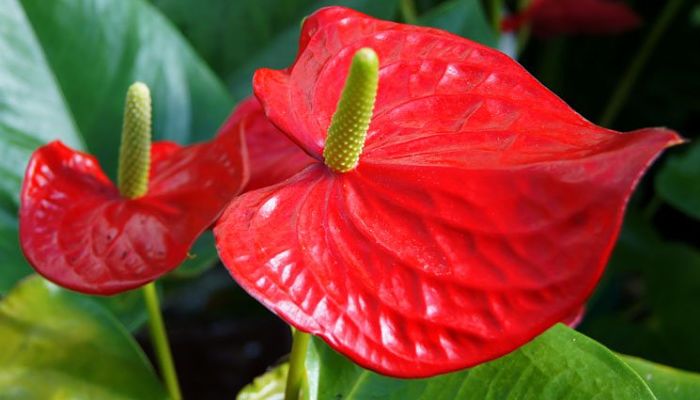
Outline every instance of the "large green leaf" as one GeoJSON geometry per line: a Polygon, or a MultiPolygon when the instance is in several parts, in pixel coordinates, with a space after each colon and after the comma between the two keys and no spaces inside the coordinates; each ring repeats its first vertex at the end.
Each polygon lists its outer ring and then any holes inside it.
{"type": "Polygon", "coordinates": [[[658,174],[655,183],[657,192],[664,200],[685,213],[700,220],[700,143],[695,142],[684,154],[678,154],[671,157],[658,174]]]}
{"type": "Polygon", "coordinates": [[[4,264],[0,272],[0,295],[18,278],[30,272],[17,246],[16,216],[19,191],[26,163],[32,151],[42,144],[57,138],[74,147],[85,149],[96,155],[108,173],[114,175],[125,91],[129,84],[137,80],[145,81],[151,88],[154,101],[154,137],[186,143],[211,137],[231,109],[232,101],[221,83],[182,38],[179,32],[149,4],[141,0],[53,0],[0,0],[0,117],[0,243],[0,259],[4,264]]]}
{"type": "Polygon", "coordinates": [[[0,399],[165,399],[167,396],[144,355],[130,336],[112,316],[97,304],[58,288],[37,276],[25,279],[0,302],[0,340],[2,347],[0,354],[0,399]]]}
{"type": "Polygon", "coordinates": [[[634,357],[624,356],[620,357],[637,372],[645,381],[651,389],[658,400],[694,400],[700,398],[700,374],[692,373],[657,364],[634,357]]]}
{"type": "Polygon", "coordinates": [[[480,0],[452,0],[441,4],[428,12],[419,18],[419,24],[439,28],[470,39],[492,47],[497,47],[498,39],[487,19],[480,0]]]}
{"type": "Polygon", "coordinates": [[[559,323],[528,344],[506,356],[471,369],[427,379],[405,380],[388,378],[363,369],[336,353],[318,339],[313,340],[307,358],[307,365],[310,399],[341,399],[345,400],[396,399],[434,400],[473,399],[483,400],[496,399],[540,400],[555,399],[629,399],[642,400],[655,398],[649,389],[634,371],[603,346],[559,323]]]}
{"type": "Polygon", "coordinates": [[[255,70],[262,67],[273,68],[284,68],[292,62],[296,53],[300,25],[303,18],[321,7],[332,5],[346,6],[383,19],[390,19],[396,11],[398,0],[338,0],[287,0],[241,1],[219,0],[152,0],[166,15],[174,21],[193,44],[198,51],[225,80],[236,98],[240,99],[250,94],[252,77],[255,70]]]}
{"type": "Polygon", "coordinates": [[[258,377],[251,383],[245,386],[237,395],[236,400],[283,400],[287,375],[289,367],[288,363],[284,363],[268,371],[264,374],[258,377]]]}

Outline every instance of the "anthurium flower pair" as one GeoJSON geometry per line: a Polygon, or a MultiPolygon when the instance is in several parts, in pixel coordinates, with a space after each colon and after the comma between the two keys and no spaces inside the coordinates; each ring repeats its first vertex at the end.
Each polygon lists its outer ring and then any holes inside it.
{"type": "MultiPolygon", "coordinates": [[[[254,77],[255,98],[242,104],[214,142],[154,158],[151,188],[140,200],[123,200],[89,157],[54,143],[37,151],[27,172],[21,216],[23,247],[33,265],[46,276],[68,286],[90,292],[109,293],[138,285],[176,266],[194,237],[210,223],[243,183],[238,133],[244,131],[250,146],[251,176],[248,192],[233,199],[214,228],[220,256],[238,283],[257,299],[298,329],[318,335],[362,366],[397,377],[423,377],[475,365],[513,351],[555,323],[575,317],[598,280],[614,243],[630,193],[646,167],[664,148],[682,141],[675,133],[658,127],[623,134],[599,127],[583,119],[504,54],[442,31],[378,20],[342,7],[321,9],[303,22],[297,61],[285,71],[259,70],[254,77]],[[348,125],[333,124],[350,66],[359,55],[375,54],[378,69],[376,95],[348,125]],[[331,126],[362,131],[358,162],[341,169],[331,159],[355,144],[334,139],[339,150],[328,152],[327,132],[331,126]],[[185,172],[201,163],[211,170],[195,176],[185,172]],[[232,185],[223,193],[215,188],[228,180],[232,185]],[[191,220],[186,228],[175,227],[180,219],[191,220]],[[370,127],[357,128],[365,116],[370,127]]],[[[354,96],[345,94],[341,103],[352,108],[354,96]]]]}

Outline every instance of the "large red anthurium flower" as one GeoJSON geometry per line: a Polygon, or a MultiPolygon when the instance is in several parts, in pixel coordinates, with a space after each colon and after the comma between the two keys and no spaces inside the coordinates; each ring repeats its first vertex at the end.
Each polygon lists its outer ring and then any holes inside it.
{"type": "Polygon", "coordinates": [[[93,156],[69,148],[56,140],[34,151],[27,168],[21,194],[20,223],[20,240],[23,251],[32,266],[46,278],[65,287],[82,292],[107,295],[138,287],[177,267],[185,258],[189,249],[197,237],[212,224],[232,197],[241,190],[247,178],[247,168],[243,150],[241,129],[228,129],[209,142],[182,147],[172,142],[155,142],[150,149],[150,169],[146,194],[137,198],[128,198],[108,179],[93,156]]]}
{"type": "Polygon", "coordinates": [[[257,98],[251,97],[244,100],[239,104],[221,129],[222,133],[232,130],[243,130],[250,168],[250,178],[244,190],[249,191],[277,183],[290,177],[315,160],[313,159],[268,120],[257,98]]]}
{"type": "Polygon", "coordinates": [[[505,19],[502,25],[504,32],[517,29],[526,24],[530,24],[535,35],[542,37],[565,34],[613,34],[625,32],[638,27],[641,22],[640,17],[622,1],[618,0],[533,0],[527,8],[521,12],[505,19]]]}
{"type": "Polygon", "coordinates": [[[615,241],[629,196],[644,170],[663,149],[682,140],[673,132],[659,127],[622,134],[595,125],[583,119],[512,60],[501,53],[444,31],[381,21],[345,8],[333,7],[315,12],[303,25],[297,59],[287,70],[257,70],[253,87],[269,119],[317,161],[284,182],[241,195],[232,201],[214,228],[219,253],[235,280],[258,300],[300,330],[320,336],[333,347],[366,368],[399,377],[423,377],[476,365],[514,350],[559,321],[573,319],[597,283],[615,241]],[[379,59],[378,85],[355,79],[355,70],[371,69],[372,59],[371,48],[379,59]],[[339,131],[361,131],[366,117],[369,124],[359,162],[352,163],[358,135],[336,136],[339,131]],[[377,90],[373,112],[367,94],[370,86],[377,90]]]}

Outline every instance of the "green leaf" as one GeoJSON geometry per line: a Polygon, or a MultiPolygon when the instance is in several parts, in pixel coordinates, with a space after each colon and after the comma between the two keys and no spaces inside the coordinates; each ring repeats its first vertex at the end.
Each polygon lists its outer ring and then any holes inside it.
{"type": "Polygon", "coordinates": [[[0,399],[166,399],[167,395],[139,347],[117,321],[99,305],[67,292],[36,276],[24,280],[0,302],[0,340],[2,347],[0,354],[0,399]]]}
{"type": "Polygon", "coordinates": [[[687,214],[697,219],[700,219],[700,143],[695,142],[684,154],[674,154],[663,167],[657,176],[655,183],[656,190],[659,196],[672,205],[687,214]]]}
{"type": "Polygon", "coordinates": [[[58,139],[69,145],[95,154],[108,174],[115,175],[124,98],[128,85],[139,79],[151,87],[154,104],[154,135],[156,139],[168,139],[183,143],[201,140],[212,136],[232,108],[232,100],[221,83],[183,39],[178,31],[152,6],[141,0],[54,0],[3,0],[0,15],[0,148],[0,242],[0,258],[5,263],[0,271],[0,295],[18,279],[29,272],[17,244],[16,218],[20,187],[26,165],[32,151],[46,142],[58,139]]]}
{"type": "Polygon", "coordinates": [[[259,68],[284,68],[292,62],[296,53],[300,26],[303,18],[320,8],[331,5],[345,6],[384,19],[390,19],[396,11],[398,0],[342,0],[338,1],[324,0],[266,0],[250,2],[223,0],[152,0],[183,32],[202,56],[222,76],[237,99],[250,95],[252,77],[255,70],[259,68]]]}
{"type": "Polygon", "coordinates": [[[551,399],[629,399],[642,400],[655,398],[649,389],[634,371],[603,346],[559,323],[526,345],[506,356],[471,369],[426,379],[406,380],[389,378],[363,369],[333,351],[319,339],[313,339],[307,358],[307,368],[311,400],[322,399],[362,400],[379,399],[453,400],[528,399],[546,400],[551,399]]]}
{"type": "Polygon", "coordinates": [[[491,47],[496,47],[498,43],[498,38],[488,21],[482,6],[482,2],[478,0],[452,0],[441,4],[428,12],[419,18],[419,24],[446,30],[450,32],[478,42],[491,47]]]}
{"type": "Polygon", "coordinates": [[[634,357],[626,356],[619,356],[638,373],[651,389],[658,400],[692,400],[697,399],[700,394],[700,374],[687,372],[651,362],[634,357]]]}
{"type": "Polygon", "coordinates": [[[289,367],[288,363],[284,363],[268,371],[264,374],[254,379],[254,381],[243,388],[236,397],[236,400],[284,400],[284,392],[286,384],[286,380],[289,367]]]}

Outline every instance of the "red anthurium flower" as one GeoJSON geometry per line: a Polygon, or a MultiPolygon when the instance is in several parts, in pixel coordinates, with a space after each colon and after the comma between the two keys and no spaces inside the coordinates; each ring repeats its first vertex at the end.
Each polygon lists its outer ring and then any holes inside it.
{"type": "Polygon", "coordinates": [[[612,34],[624,32],[636,28],[641,22],[640,17],[623,2],[616,0],[533,0],[525,10],[504,20],[502,26],[504,31],[515,30],[526,24],[531,24],[533,32],[536,36],[544,37],[563,34],[612,34]]]}
{"type": "Polygon", "coordinates": [[[247,174],[241,139],[241,130],[230,129],[210,142],[183,147],[171,142],[154,143],[151,148],[150,175],[146,194],[135,199],[126,198],[106,176],[93,156],[69,148],[59,142],[52,142],[36,150],[29,161],[21,194],[20,223],[20,240],[25,256],[40,274],[61,285],[81,292],[107,295],[138,287],[177,267],[185,258],[193,242],[218,216],[226,204],[244,186],[247,174]]]}
{"type": "Polygon", "coordinates": [[[662,149],[682,141],[674,132],[657,127],[624,134],[601,128],[583,119],[512,60],[496,51],[442,31],[378,20],[344,8],[325,8],[306,19],[302,29],[299,54],[294,64],[284,71],[258,70],[253,85],[269,119],[317,161],[282,183],[243,194],[232,201],[214,228],[219,254],[237,282],[270,309],[302,331],[316,334],[360,365],[395,377],[422,377],[468,367],[510,352],[561,320],[574,320],[599,278],[616,239],[626,203],[641,174],[662,149]],[[379,82],[373,112],[362,89],[374,85],[369,78],[359,85],[353,75],[373,62],[366,48],[374,49],[379,59],[379,82]],[[371,117],[359,163],[338,168],[337,158],[352,159],[356,136],[338,140],[337,131],[358,129],[371,117]],[[351,152],[335,151],[345,145],[351,152]]]}
{"type": "Polygon", "coordinates": [[[243,130],[248,153],[250,168],[250,179],[244,190],[249,191],[277,183],[290,177],[315,160],[313,159],[268,120],[258,100],[254,97],[250,97],[239,104],[222,128],[222,133],[231,130],[243,130]]]}

